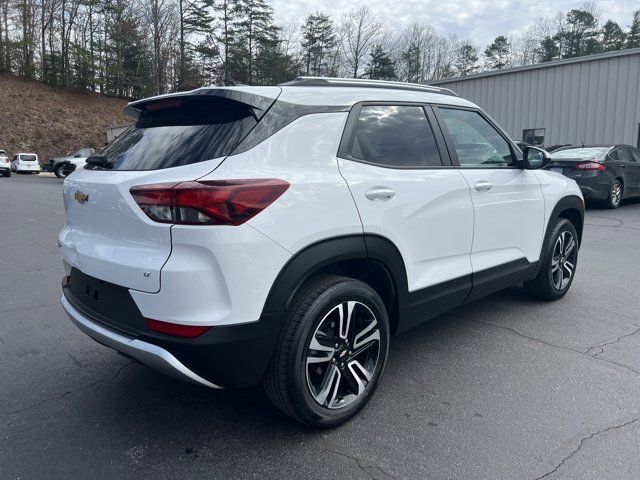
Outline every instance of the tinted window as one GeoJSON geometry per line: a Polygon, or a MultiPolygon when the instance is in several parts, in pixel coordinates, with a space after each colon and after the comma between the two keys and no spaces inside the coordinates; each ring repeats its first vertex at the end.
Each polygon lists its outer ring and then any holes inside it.
{"type": "Polygon", "coordinates": [[[610,153],[609,157],[614,160],[624,162],[631,162],[632,160],[628,151],[626,148],[617,148],[610,153]]]}
{"type": "Polygon", "coordinates": [[[640,152],[639,150],[634,148],[630,148],[630,150],[632,154],[633,160],[640,163],[640,152]]]}
{"type": "Polygon", "coordinates": [[[228,155],[257,123],[249,106],[232,100],[219,98],[208,98],[200,96],[166,102],[167,107],[163,108],[162,103],[152,111],[142,112],[135,125],[127,130],[109,145],[101,154],[114,170],[149,170],[173,167],[200,162],[228,155]]]}
{"type": "Polygon", "coordinates": [[[482,117],[479,112],[446,108],[440,108],[441,113],[454,145],[461,166],[484,168],[493,167],[504,167],[516,165],[508,143],[489,122],[482,117]]]}
{"type": "Polygon", "coordinates": [[[20,155],[20,160],[23,161],[36,161],[37,159],[36,155],[28,154],[24,154],[26,155],[20,155]]]}
{"type": "Polygon", "coordinates": [[[424,111],[421,106],[362,106],[356,128],[352,150],[352,156],[369,162],[396,167],[405,167],[442,166],[434,136],[424,111]]]}

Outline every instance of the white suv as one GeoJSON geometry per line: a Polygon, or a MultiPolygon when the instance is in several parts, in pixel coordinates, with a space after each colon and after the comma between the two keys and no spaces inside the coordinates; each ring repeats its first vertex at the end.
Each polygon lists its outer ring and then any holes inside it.
{"type": "Polygon", "coordinates": [[[383,373],[391,334],[402,332],[445,311],[522,281],[535,296],[551,300],[564,296],[573,281],[583,223],[584,203],[575,181],[541,168],[548,160],[543,151],[527,147],[524,153],[476,106],[449,91],[433,87],[386,82],[302,78],[276,87],[207,88],[132,102],[125,110],[136,117],[136,125],[64,180],[66,224],[58,236],[67,274],[63,282],[62,304],[74,323],[92,338],[165,373],[209,387],[248,386],[263,383],[270,398],[282,411],[307,424],[325,427],[337,425],[355,414],[371,397],[383,373]]]}
{"type": "Polygon", "coordinates": [[[6,153],[4,150],[0,150],[0,175],[10,177],[11,175],[11,162],[6,153]]]}

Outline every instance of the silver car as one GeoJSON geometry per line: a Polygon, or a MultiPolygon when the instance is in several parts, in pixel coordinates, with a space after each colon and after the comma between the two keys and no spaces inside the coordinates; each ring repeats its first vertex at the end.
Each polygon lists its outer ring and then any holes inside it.
{"type": "Polygon", "coordinates": [[[64,178],[76,169],[84,166],[87,158],[95,153],[94,148],[82,148],[76,152],[60,157],[56,157],[48,160],[50,171],[53,171],[58,178],[64,178]]]}

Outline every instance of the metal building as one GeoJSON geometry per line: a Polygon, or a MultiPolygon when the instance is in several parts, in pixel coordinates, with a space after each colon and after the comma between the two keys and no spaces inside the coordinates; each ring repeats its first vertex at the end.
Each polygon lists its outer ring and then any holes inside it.
{"type": "Polygon", "coordinates": [[[488,113],[515,139],[546,148],[564,144],[628,144],[640,147],[640,48],[562,60],[535,65],[430,82],[436,85],[454,90],[459,95],[476,103],[488,113]]]}

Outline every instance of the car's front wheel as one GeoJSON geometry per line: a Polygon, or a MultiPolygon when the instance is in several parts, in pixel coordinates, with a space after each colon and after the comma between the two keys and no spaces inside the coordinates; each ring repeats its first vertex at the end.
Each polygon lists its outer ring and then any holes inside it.
{"type": "Polygon", "coordinates": [[[354,279],[337,276],[321,276],[309,282],[293,303],[265,378],[265,389],[272,402],[283,412],[304,423],[318,427],[332,427],[345,422],[359,411],[368,401],[375,391],[384,369],[388,353],[389,335],[389,322],[385,306],[379,295],[369,285],[354,279]]]}
{"type": "Polygon", "coordinates": [[[569,220],[560,218],[553,227],[541,254],[539,270],[535,279],[525,283],[525,288],[536,297],[547,300],[557,300],[566,294],[574,279],[578,256],[578,236],[575,227],[569,220]]]}

